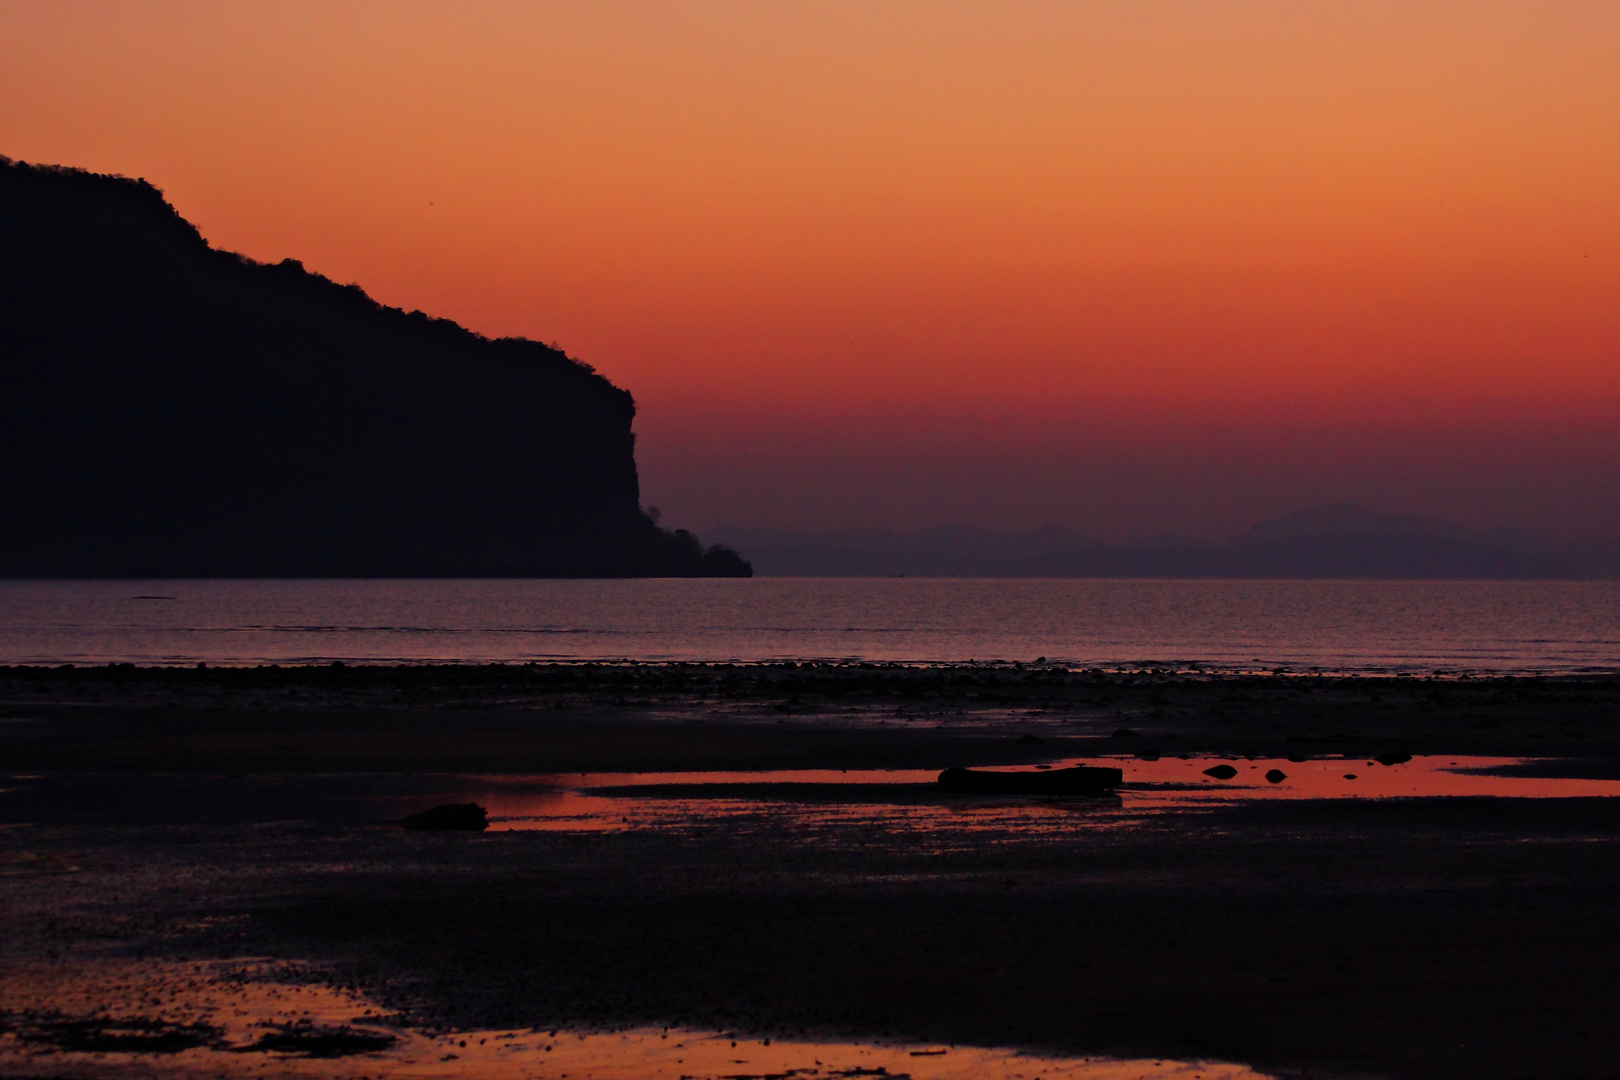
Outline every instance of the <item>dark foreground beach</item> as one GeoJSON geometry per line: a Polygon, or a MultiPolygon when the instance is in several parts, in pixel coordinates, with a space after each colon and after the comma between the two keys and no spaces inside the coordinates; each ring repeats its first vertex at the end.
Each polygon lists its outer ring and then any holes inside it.
{"type": "MultiPolygon", "coordinates": [[[[1023,666],[575,665],[474,667],[227,669],[50,668],[0,670],[0,730],[1,1076],[182,1072],[183,1050],[219,1035],[184,1015],[186,994],[252,968],[371,1001],[385,1030],[427,1032],[461,1055],[456,1032],[673,1028],[730,1033],[746,1041],[828,1038],[1243,1062],[1277,1075],[1599,1077],[1620,1071],[1620,799],[1558,796],[1587,780],[1620,780],[1620,682],[1606,679],[1400,679],[1212,675],[1158,668],[1106,673],[1023,666]],[[1143,789],[1091,800],[950,798],[907,774],[860,789],[870,772],[1114,759],[1169,763],[1281,764],[1277,785],[1239,775],[1232,797],[1178,802],[1143,789]],[[1492,768],[1535,796],[1352,797],[1406,756],[1534,759],[1492,768]],[[497,821],[489,832],[410,832],[397,824],[405,812],[463,798],[492,799],[497,821]],[[1340,798],[1268,798],[1324,764],[1358,777],[1340,798]],[[598,789],[574,815],[561,793],[583,772],[598,789]],[[786,772],[712,787],[701,774],[786,772]]],[[[384,1072],[356,1027],[336,1026],[324,1058],[309,1029],[283,1028],[282,1065],[314,1056],[356,1076],[384,1072]]]]}

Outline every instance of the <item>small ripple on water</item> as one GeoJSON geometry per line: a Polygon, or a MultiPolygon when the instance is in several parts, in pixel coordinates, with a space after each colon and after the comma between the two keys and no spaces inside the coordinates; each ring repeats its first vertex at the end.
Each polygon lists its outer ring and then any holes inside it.
{"type": "Polygon", "coordinates": [[[748,581],[348,581],[0,582],[0,663],[255,663],[596,660],[690,661],[843,660],[930,662],[1048,657],[1058,664],[1114,668],[1178,657],[1216,671],[1307,670],[1377,674],[1450,672],[1610,672],[1620,669],[1620,582],[1163,581],[765,578],[748,581]],[[156,604],[134,598],[152,588],[173,599],[156,604]]]}

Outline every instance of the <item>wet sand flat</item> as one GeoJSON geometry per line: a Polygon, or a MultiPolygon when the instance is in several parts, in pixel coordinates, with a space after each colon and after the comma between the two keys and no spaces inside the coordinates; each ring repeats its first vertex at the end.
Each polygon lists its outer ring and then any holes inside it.
{"type": "Polygon", "coordinates": [[[1265,1075],[1235,1063],[1042,1054],[1025,1050],[938,1044],[787,1039],[667,1027],[592,1029],[421,1029],[400,1015],[379,1011],[361,995],[326,985],[318,968],[249,960],[211,963],[98,963],[76,971],[13,970],[0,977],[0,992],[16,1006],[15,1021],[0,1033],[0,1060],[12,1076],[161,1076],[220,1080],[267,1075],[312,1080],[381,1075],[402,1080],[437,1080],[468,1076],[502,1080],[530,1080],[535,1076],[590,1077],[599,1080],[845,1080],[862,1077],[908,1080],[1263,1080],[1265,1075]],[[112,1002],[152,1002],[163,1002],[161,1020],[107,1014],[112,1002]]]}
{"type": "Polygon", "coordinates": [[[405,804],[455,789],[446,777],[806,769],[930,770],[953,765],[1010,766],[1127,755],[1162,769],[1186,755],[1224,755],[1238,765],[1376,755],[1387,750],[1553,761],[1541,772],[1611,776],[1620,688],[1604,680],[1317,680],[983,669],[805,669],[784,667],[358,670],[259,672],[9,672],[0,682],[5,773],[60,780],[56,801],[0,793],[7,970],[72,971],[104,963],[212,963],[246,956],[310,966],[329,988],[358,994],[425,1030],[677,1027],[789,1040],[849,1038],[1248,1063],[1274,1073],[1397,1076],[1605,1076],[1616,1069],[1620,806],[1610,797],[1238,799],[1137,813],[1118,806],[950,811],[927,832],[858,809],[859,798],[778,798],[768,812],[689,815],[649,827],[410,834],[377,814],[375,800],[325,800],[319,778],[343,772],[405,804]],[[263,796],[223,813],[218,791],[254,788],[263,796]],[[855,806],[832,823],[794,806],[855,806]]]}

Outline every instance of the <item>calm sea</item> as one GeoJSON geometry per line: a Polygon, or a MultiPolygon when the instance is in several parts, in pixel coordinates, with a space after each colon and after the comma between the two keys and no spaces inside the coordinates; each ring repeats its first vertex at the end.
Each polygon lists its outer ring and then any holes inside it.
{"type": "Polygon", "coordinates": [[[509,581],[422,580],[0,582],[0,663],[296,663],[330,661],[500,661],[616,659],[729,661],[835,659],[890,661],[1030,660],[1041,656],[1078,665],[1117,666],[1152,660],[1227,669],[1450,672],[1587,672],[1620,670],[1620,583],[820,579],[509,581]]]}

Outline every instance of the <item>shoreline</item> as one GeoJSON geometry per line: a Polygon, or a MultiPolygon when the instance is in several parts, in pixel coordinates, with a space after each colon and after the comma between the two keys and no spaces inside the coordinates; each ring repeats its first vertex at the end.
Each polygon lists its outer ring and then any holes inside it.
{"type": "Polygon", "coordinates": [[[1551,776],[1620,778],[1620,679],[1375,680],[1255,676],[1085,675],[1025,667],[778,666],[614,665],[0,670],[0,772],[50,777],[68,794],[25,815],[15,793],[0,792],[0,893],[11,916],[0,959],[17,970],[261,957],[319,968],[321,979],[402,1012],[427,1029],[678,1025],[692,1029],[1233,1061],[1284,1075],[1418,1077],[1610,1076],[1620,1055],[1610,1016],[1620,965],[1620,798],[1261,799],[1135,814],[1127,805],[930,806],[926,828],[851,791],[780,791],[712,813],[685,813],[679,791],[641,793],[663,801],[659,822],[631,815],[614,829],[415,834],[320,801],[354,782],[407,801],[432,797],[445,775],[684,773],[1015,766],[1098,756],[1332,759],[1391,751],[1534,758],[1551,776]]]}
{"type": "Polygon", "coordinates": [[[1620,762],[1620,676],[1513,677],[1453,679],[1077,672],[1046,666],[571,664],[551,665],[426,665],[222,668],[62,667],[0,668],[0,721],[7,722],[5,750],[11,768],[277,772],[447,771],[528,773],[839,767],[910,768],[1018,764],[1119,753],[1327,757],[1397,752],[1581,760],[1593,779],[1619,774],[1620,762]]]}

